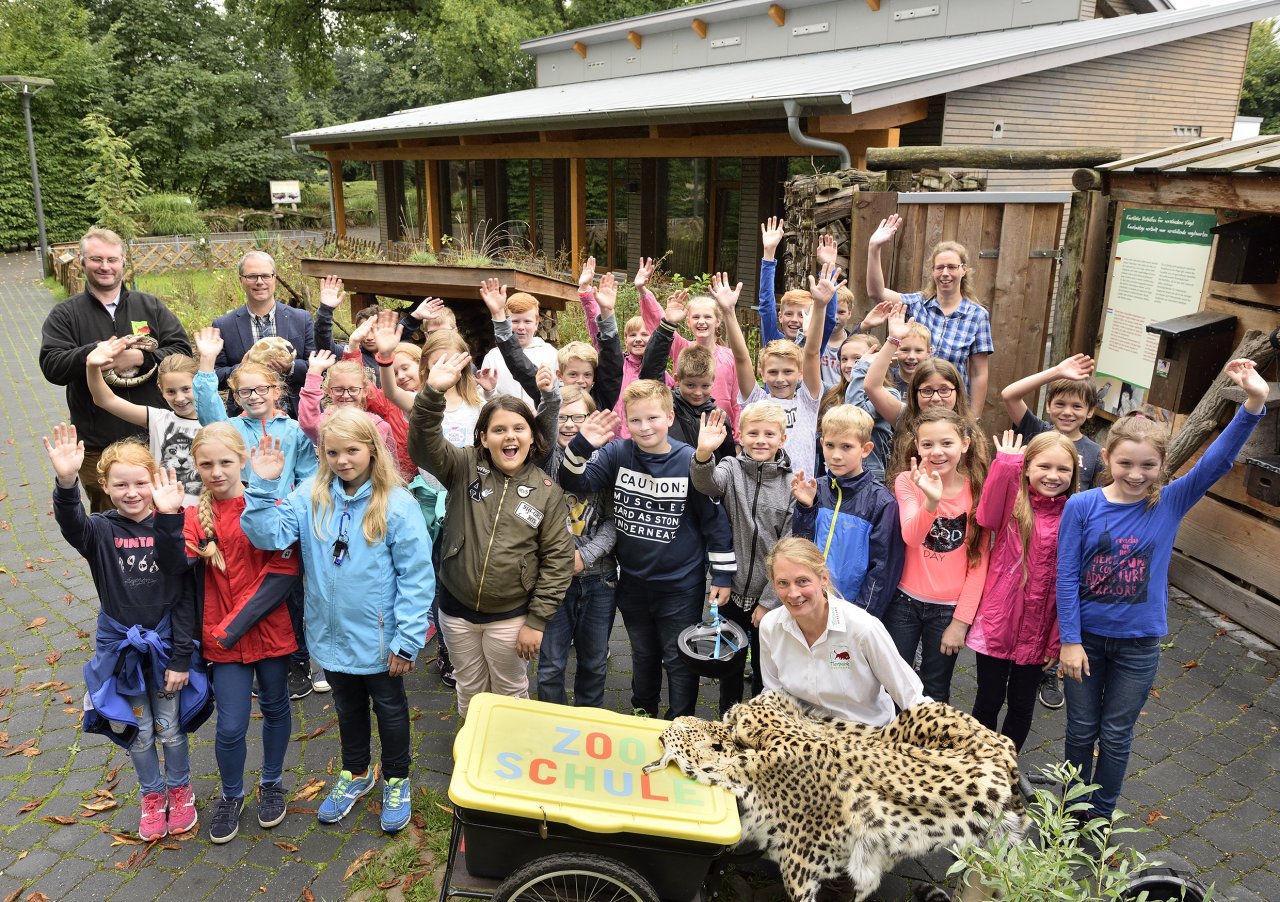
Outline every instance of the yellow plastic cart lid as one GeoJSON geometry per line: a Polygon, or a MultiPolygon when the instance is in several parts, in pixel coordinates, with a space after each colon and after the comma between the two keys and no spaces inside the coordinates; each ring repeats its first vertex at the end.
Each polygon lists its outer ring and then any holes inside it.
{"type": "Polygon", "coordinates": [[[578,708],[483,693],[472,698],[466,720],[454,743],[455,764],[448,795],[456,805],[479,811],[543,820],[598,833],[624,832],[727,846],[740,840],[741,830],[735,799],[727,791],[690,781],[671,764],[658,773],[643,774],[642,766],[661,757],[659,737],[668,723],[592,708],[578,708]]]}

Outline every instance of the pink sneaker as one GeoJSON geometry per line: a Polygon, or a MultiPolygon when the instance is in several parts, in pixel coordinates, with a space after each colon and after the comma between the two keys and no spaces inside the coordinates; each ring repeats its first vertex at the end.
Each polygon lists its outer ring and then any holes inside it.
{"type": "Polygon", "coordinates": [[[166,815],[166,799],[165,794],[156,792],[144,795],[141,802],[142,811],[138,831],[139,837],[146,842],[166,837],[168,830],[166,815]]]}
{"type": "Polygon", "coordinates": [[[169,834],[178,834],[186,832],[196,826],[198,818],[193,790],[189,784],[182,786],[168,789],[168,818],[167,825],[169,834]]]}

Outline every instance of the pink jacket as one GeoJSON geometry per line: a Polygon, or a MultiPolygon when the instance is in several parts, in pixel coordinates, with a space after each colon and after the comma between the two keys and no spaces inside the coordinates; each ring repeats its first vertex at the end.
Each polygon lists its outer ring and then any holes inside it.
{"type": "MultiPolygon", "coordinates": [[[[321,411],[321,403],[323,395],[322,377],[309,371],[299,396],[298,422],[305,435],[314,443],[319,444],[319,428],[329,411],[321,411]]],[[[386,446],[393,454],[397,454],[397,445],[390,426],[384,419],[375,414],[365,411],[373,421],[386,446]]]]}
{"type": "Polygon", "coordinates": [[[991,530],[995,538],[986,585],[975,615],[957,610],[956,618],[973,624],[965,641],[975,651],[1019,664],[1042,664],[1057,658],[1060,646],[1056,602],[1056,570],[1058,531],[1067,495],[1050,498],[1031,493],[1032,521],[1031,545],[1026,560],[1027,579],[1023,583],[1022,542],[1019,526],[1012,515],[1022,480],[1022,455],[1000,453],[991,467],[977,510],[978,524],[991,530]]]}

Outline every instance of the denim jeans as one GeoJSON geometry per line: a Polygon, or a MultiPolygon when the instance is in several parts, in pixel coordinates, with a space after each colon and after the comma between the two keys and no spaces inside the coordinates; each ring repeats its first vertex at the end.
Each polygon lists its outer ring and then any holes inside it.
{"type": "Polygon", "coordinates": [[[257,674],[259,686],[259,707],[263,715],[262,728],[263,757],[261,783],[280,782],[292,722],[288,683],[290,655],[283,655],[250,663],[230,662],[209,662],[209,675],[217,701],[217,717],[215,741],[215,754],[222,783],[222,796],[229,799],[244,797],[244,774],[247,732],[250,724],[253,677],[257,674]]]}
{"type": "Polygon", "coordinates": [[[1065,759],[1078,768],[1082,782],[1099,785],[1089,800],[1094,813],[1108,818],[1116,807],[1131,751],[1134,728],[1155,680],[1160,656],[1160,637],[1111,638],[1082,631],[1082,641],[1090,671],[1081,684],[1069,678],[1065,682],[1066,714],[1065,759]],[[1097,748],[1096,764],[1094,760],[1095,743],[1097,748]]]}
{"type": "Polygon", "coordinates": [[[362,675],[327,671],[338,720],[342,757],[342,768],[354,774],[365,773],[371,761],[371,735],[370,702],[377,717],[383,779],[408,777],[411,753],[411,727],[403,677],[392,677],[387,671],[362,675]]]}
{"type": "Polygon", "coordinates": [[[632,707],[645,710],[653,717],[657,717],[661,698],[662,674],[665,669],[668,685],[668,707],[666,719],[694,714],[700,679],[685,664],[678,652],[677,640],[680,632],[700,620],[705,596],[703,586],[681,593],[676,593],[624,575],[617,588],[617,608],[621,612],[632,648],[632,707]]]}
{"type": "Polygon", "coordinates": [[[181,730],[179,720],[179,693],[168,693],[148,681],[147,694],[127,697],[127,701],[133,709],[138,721],[138,731],[127,751],[139,778],[140,790],[143,795],[159,792],[190,784],[190,765],[188,735],[181,730]],[[164,762],[165,772],[162,777],[156,743],[157,738],[164,748],[164,762]]]}
{"type": "MultiPolygon", "coordinates": [[[[749,639],[750,657],[753,667],[753,673],[751,679],[751,695],[756,696],[763,692],[760,643],[758,630],[752,625],[752,614],[730,601],[720,607],[719,612],[722,617],[735,623],[745,630],[749,639]]],[[[748,660],[747,656],[742,656],[735,665],[734,670],[719,679],[719,712],[722,717],[733,705],[742,701],[744,696],[745,668],[748,660]]]]}
{"type": "Polygon", "coordinates": [[[573,579],[564,599],[544,630],[537,668],[537,698],[542,701],[567,705],[565,675],[571,644],[576,653],[577,665],[574,683],[575,706],[604,707],[604,693],[608,664],[608,644],[616,610],[615,597],[616,581],[611,574],[581,574],[573,579]]]}
{"type": "Polygon", "coordinates": [[[951,681],[957,655],[944,655],[941,651],[941,640],[946,629],[950,625],[954,611],[954,605],[924,602],[898,591],[885,612],[883,622],[899,654],[909,665],[913,664],[917,645],[921,646],[922,654],[919,672],[925,695],[938,702],[949,703],[951,681]]]}
{"type": "Polygon", "coordinates": [[[310,662],[310,655],[306,639],[304,615],[305,599],[303,582],[299,583],[286,599],[287,608],[289,612],[297,646],[297,650],[291,653],[291,661],[295,663],[306,664],[310,662]]]}

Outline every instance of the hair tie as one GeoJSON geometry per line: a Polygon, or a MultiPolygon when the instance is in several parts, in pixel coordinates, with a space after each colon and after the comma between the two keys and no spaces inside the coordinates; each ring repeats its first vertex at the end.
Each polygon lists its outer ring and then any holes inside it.
{"type": "Polygon", "coordinates": [[[199,549],[203,551],[209,544],[217,544],[217,538],[215,534],[199,539],[198,545],[199,549]]]}

